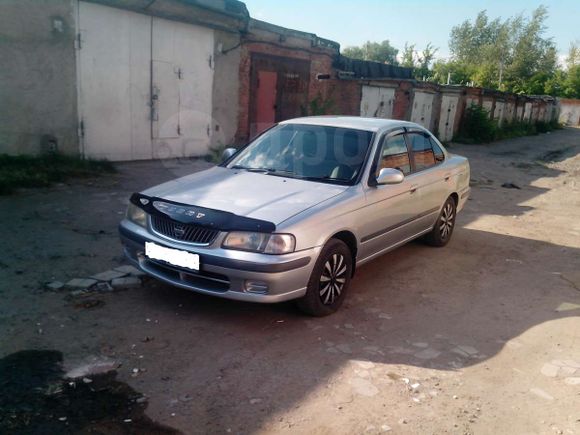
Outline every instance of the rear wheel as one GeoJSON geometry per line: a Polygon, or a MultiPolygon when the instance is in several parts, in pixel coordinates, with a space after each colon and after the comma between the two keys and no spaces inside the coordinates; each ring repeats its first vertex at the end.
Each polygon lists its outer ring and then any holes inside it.
{"type": "Polygon", "coordinates": [[[351,280],[353,259],[350,250],[345,243],[337,239],[331,239],[323,248],[311,275],[308,285],[306,295],[297,301],[299,308],[306,313],[313,316],[325,316],[334,313],[342,305],[351,280]]]}
{"type": "Polygon", "coordinates": [[[430,246],[442,247],[446,245],[451,238],[454,229],[456,217],[456,204],[453,197],[449,197],[445,203],[435,224],[431,232],[426,235],[424,239],[430,246]]]}

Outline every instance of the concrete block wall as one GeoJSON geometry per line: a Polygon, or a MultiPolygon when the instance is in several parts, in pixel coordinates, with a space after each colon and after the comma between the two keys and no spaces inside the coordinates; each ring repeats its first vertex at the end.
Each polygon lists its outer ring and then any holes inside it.
{"type": "Polygon", "coordinates": [[[0,20],[0,153],[17,154],[35,154],[56,146],[61,151],[74,154],[78,153],[75,41],[75,12],[71,0],[38,1],[34,0],[7,0],[2,2],[0,20]]]}

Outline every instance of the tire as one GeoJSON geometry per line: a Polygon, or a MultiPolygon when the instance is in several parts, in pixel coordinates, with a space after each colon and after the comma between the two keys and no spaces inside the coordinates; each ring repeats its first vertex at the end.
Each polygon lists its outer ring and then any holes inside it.
{"type": "Polygon", "coordinates": [[[456,218],[456,203],[453,197],[449,197],[443,206],[435,224],[431,232],[424,237],[424,241],[431,246],[440,247],[447,245],[451,238],[454,229],[456,218]]]}
{"type": "Polygon", "coordinates": [[[351,279],[353,261],[351,251],[345,243],[337,239],[331,239],[323,248],[318,258],[309,280],[306,295],[297,301],[298,307],[305,313],[312,316],[320,317],[329,315],[337,311],[344,301],[351,279]]]}

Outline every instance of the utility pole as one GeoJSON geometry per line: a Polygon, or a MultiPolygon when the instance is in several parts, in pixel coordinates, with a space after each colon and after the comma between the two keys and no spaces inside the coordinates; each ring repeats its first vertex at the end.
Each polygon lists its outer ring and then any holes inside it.
{"type": "Polygon", "coordinates": [[[503,60],[500,60],[499,80],[499,82],[498,88],[501,90],[502,81],[503,71],[503,60]]]}
{"type": "Polygon", "coordinates": [[[452,73],[448,72],[447,81],[447,85],[449,85],[451,80],[451,74],[452,73]]]}

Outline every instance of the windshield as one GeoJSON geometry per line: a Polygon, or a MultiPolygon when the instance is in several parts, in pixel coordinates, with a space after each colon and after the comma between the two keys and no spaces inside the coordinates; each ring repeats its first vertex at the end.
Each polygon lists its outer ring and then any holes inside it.
{"type": "Polygon", "coordinates": [[[227,164],[227,168],[242,169],[280,176],[341,184],[352,184],[362,169],[366,154],[372,139],[373,133],[368,131],[324,126],[296,124],[287,124],[274,127],[259,137],[245,148],[227,164]]]}

